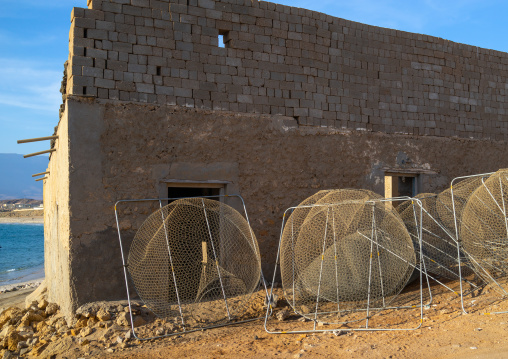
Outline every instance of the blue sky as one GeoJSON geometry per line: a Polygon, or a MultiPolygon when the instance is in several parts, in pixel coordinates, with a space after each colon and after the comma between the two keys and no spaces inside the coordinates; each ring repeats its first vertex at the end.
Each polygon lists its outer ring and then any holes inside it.
{"type": "MultiPolygon", "coordinates": [[[[49,144],[45,142],[32,144],[16,145],[18,139],[51,135],[58,122],[58,109],[61,102],[60,85],[64,63],[68,55],[68,36],[72,6],[86,7],[86,0],[2,0],[0,17],[0,153],[27,153],[47,149],[49,144]]],[[[371,0],[322,0],[318,1],[300,0],[278,0],[283,4],[315,10],[335,16],[368,24],[441,37],[454,41],[508,52],[508,22],[504,18],[508,11],[508,2],[504,0],[371,0]]]]}

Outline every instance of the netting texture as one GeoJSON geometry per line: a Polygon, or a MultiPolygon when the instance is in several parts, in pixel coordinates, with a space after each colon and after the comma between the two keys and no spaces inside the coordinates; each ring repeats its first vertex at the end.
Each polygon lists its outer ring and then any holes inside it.
{"type": "Polygon", "coordinates": [[[178,199],[150,215],[137,232],[130,248],[127,262],[129,274],[140,297],[148,307],[159,317],[183,318],[185,325],[204,325],[217,324],[242,315],[252,294],[259,286],[261,271],[258,245],[251,229],[244,217],[230,206],[217,201],[202,198],[178,199]]]}
{"type": "Polygon", "coordinates": [[[461,218],[460,229],[460,237],[465,250],[472,258],[478,274],[488,281],[492,281],[490,277],[496,278],[505,276],[508,269],[508,223],[506,213],[508,206],[508,170],[504,169],[497,172],[486,179],[481,179],[481,184],[472,194],[465,205],[461,218]]]}
{"type": "MultiPolygon", "coordinates": [[[[459,228],[460,226],[460,222],[464,208],[469,198],[472,194],[482,183],[483,177],[473,177],[462,180],[453,186],[453,201],[452,198],[452,190],[449,188],[438,194],[436,202],[436,216],[450,234],[451,232],[455,237],[456,235],[454,214],[454,210],[457,220],[459,228]]],[[[458,241],[461,240],[459,235],[458,241]]]]}
{"type": "Polygon", "coordinates": [[[368,305],[372,307],[381,307],[388,304],[405,286],[414,268],[416,259],[412,241],[400,217],[383,202],[378,200],[379,196],[369,191],[349,190],[337,190],[324,193],[320,192],[304,201],[291,215],[286,222],[281,240],[281,258],[280,262],[282,283],[286,298],[295,311],[312,319],[321,314],[343,310],[362,310],[368,305]],[[310,208],[298,208],[313,203],[310,208]]]}
{"type": "Polygon", "coordinates": [[[417,224],[421,223],[422,229],[422,252],[425,263],[425,268],[428,272],[436,274],[449,279],[457,279],[459,275],[458,268],[457,249],[457,245],[455,241],[455,232],[449,232],[445,224],[440,221],[440,217],[437,210],[437,195],[430,193],[423,193],[415,196],[421,201],[422,211],[417,201],[409,200],[400,204],[397,209],[410,234],[416,249],[418,249],[417,242],[418,244],[419,229],[417,224]]]}

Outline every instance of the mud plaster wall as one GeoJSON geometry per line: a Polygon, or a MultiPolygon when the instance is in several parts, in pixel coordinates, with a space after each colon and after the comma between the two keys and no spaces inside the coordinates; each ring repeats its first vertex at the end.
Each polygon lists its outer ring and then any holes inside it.
{"type": "MultiPolygon", "coordinates": [[[[506,99],[508,88],[508,55],[427,36],[369,26],[314,12],[261,1],[225,0],[88,0],[88,9],[75,8],[72,12],[67,75],[65,112],[59,125],[60,147],[49,162],[53,173],[45,184],[46,225],[46,268],[51,298],[60,303],[68,316],[80,304],[96,300],[125,298],[121,264],[114,217],[114,203],[120,199],[164,196],[165,180],[226,180],[228,194],[239,193],[245,198],[251,222],[260,244],[265,274],[271,275],[283,211],[323,188],[368,188],[382,194],[384,168],[398,168],[397,158],[410,157],[413,168],[437,173],[423,176],[422,191],[433,192],[444,188],[454,176],[491,171],[506,166],[508,130],[506,99]],[[228,47],[218,47],[218,35],[223,33],[228,47]]],[[[121,225],[127,244],[153,207],[135,205],[121,209],[121,225]]]]}
{"type": "Polygon", "coordinates": [[[366,25],[307,10],[254,0],[88,0],[89,9],[75,8],[71,17],[70,48],[67,93],[117,100],[175,105],[197,108],[289,116],[296,118],[300,125],[322,126],[406,134],[485,138],[503,140],[508,138],[507,106],[508,82],[508,54],[452,42],[439,38],[366,25]],[[224,36],[226,48],[219,48],[219,33],[224,36]]]}
{"type": "Polygon", "coordinates": [[[70,214],[69,205],[71,199],[69,195],[70,186],[69,179],[69,149],[68,112],[64,111],[56,133],[59,137],[54,144],[55,151],[51,155],[47,171],[51,172],[47,175],[48,179],[44,181],[43,199],[44,203],[44,224],[45,282],[49,289],[49,300],[60,304],[64,312],[70,312],[73,308],[69,299],[72,288],[70,265],[69,261],[72,243],[69,239],[70,233],[70,214]]]}
{"type": "MultiPolygon", "coordinates": [[[[202,168],[195,179],[208,180],[228,180],[227,193],[239,193],[244,197],[253,229],[259,242],[266,276],[272,274],[283,211],[322,189],[339,188],[367,188],[383,194],[383,167],[397,168],[397,157],[403,151],[412,161],[412,167],[434,170],[438,173],[427,177],[422,190],[430,192],[443,189],[454,176],[495,170],[508,165],[506,143],[487,140],[451,139],[428,136],[389,135],[370,132],[296,126],[295,121],[286,117],[253,115],[165,106],[112,102],[71,98],[67,100],[70,142],[70,217],[69,258],[60,260],[59,265],[70,267],[69,285],[72,307],[91,301],[124,298],[125,293],[113,204],[120,199],[159,197],[161,184],[167,179],[185,179],[187,169],[202,168]]],[[[136,230],[155,207],[140,205],[119,206],[120,222],[127,248],[136,230]]]]}

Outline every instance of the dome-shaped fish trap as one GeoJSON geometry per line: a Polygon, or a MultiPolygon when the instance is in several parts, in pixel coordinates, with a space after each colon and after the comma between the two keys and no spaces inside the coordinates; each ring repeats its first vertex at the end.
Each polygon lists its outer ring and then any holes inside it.
{"type": "Polygon", "coordinates": [[[508,170],[504,169],[492,174],[488,179],[484,179],[468,199],[464,206],[461,218],[459,235],[462,245],[471,258],[471,261],[477,270],[477,274],[481,276],[485,281],[490,282],[494,279],[507,276],[508,268],[508,221],[506,212],[508,208],[508,170]]]}
{"type": "Polygon", "coordinates": [[[413,243],[399,215],[373,192],[362,190],[333,190],[319,192],[295,207],[285,224],[280,243],[280,265],[283,289],[286,299],[296,312],[310,319],[332,323],[344,323],[344,318],[337,318],[345,311],[363,311],[367,308],[380,308],[388,305],[403,289],[415,268],[416,260],[413,243]]]}
{"type": "MultiPolygon", "coordinates": [[[[423,257],[425,262],[425,268],[428,272],[436,274],[449,279],[457,279],[459,276],[458,270],[457,247],[454,230],[441,221],[440,216],[437,209],[438,205],[438,195],[430,193],[423,193],[416,196],[420,201],[409,200],[400,204],[397,209],[409,232],[416,249],[419,236],[418,230],[421,228],[416,224],[421,222],[422,229],[421,233],[423,257]],[[421,203],[422,210],[419,208],[421,203]],[[420,220],[420,212],[422,217],[420,220]]],[[[444,205],[441,208],[446,215],[446,219],[449,223],[449,225],[453,225],[453,211],[445,212],[444,205]]]]}
{"type": "Polygon", "coordinates": [[[157,316],[178,318],[184,329],[222,324],[239,317],[244,313],[249,300],[260,284],[261,270],[259,251],[256,239],[247,221],[233,208],[218,201],[202,198],[190,198],[175,201],[151,214],[138,230],[131,245],[127,261],[127,267],[139,297],[157,316]]]}
{"type": "MultiPolygon", "coordinates": [[[[475,190],[482,185],[483,181],[488,177],[475,176],[464,179],[438,194],[435,205],[435,214],[440,223],[455,237],[456,235],[456,230],[455,221],[457,221],[459,228],[463,210],[468,200],[475,190]]],[[[460,236],[458,240],[460,243],[460,236]]]]}

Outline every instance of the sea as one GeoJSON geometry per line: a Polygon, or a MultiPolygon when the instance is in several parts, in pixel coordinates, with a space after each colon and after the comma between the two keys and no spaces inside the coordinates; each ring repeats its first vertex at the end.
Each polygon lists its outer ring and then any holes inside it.
{"type": "Polygon", "coordinates": [[[17,283],[26,282],[44,277],[44,228],[43,224],[34,223],[20,224],[0,223],[0,286],[9,285],[17,283]]]}

